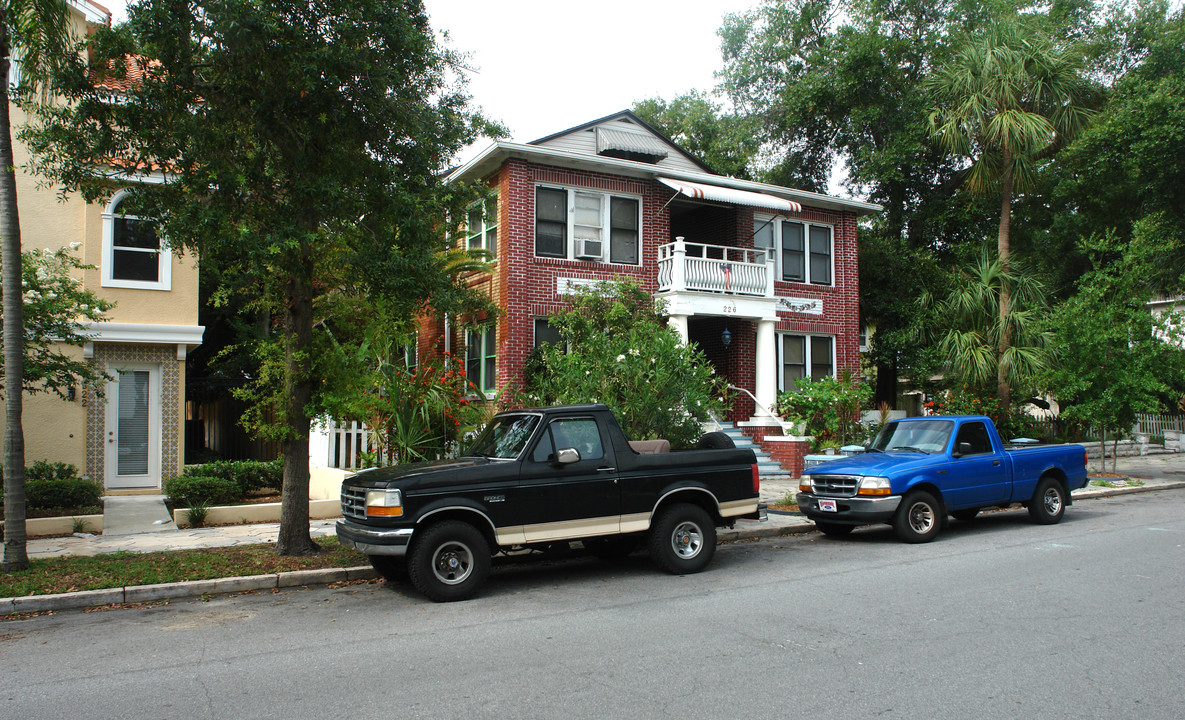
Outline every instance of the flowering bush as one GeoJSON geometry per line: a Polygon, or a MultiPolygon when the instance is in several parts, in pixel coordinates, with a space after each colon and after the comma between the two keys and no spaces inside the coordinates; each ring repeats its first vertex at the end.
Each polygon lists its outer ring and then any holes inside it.
{"type": "Polygon", "coordinates": [[[1016,438],[1033,436],[1037,428],[1035,419],[1030,416],[1014,404],[1008,412],[1003,411],[997,397],[986,393],[982,393],[963,385],[957,392],[952,389],[945,389],[935,394],[932,399],[923,404],[928,414],[955,415],[983,415],[992,419],[1001,437],[1006,441],[1016,438]]]}
{"type": "Polygon", "coordinates": [[[795,391],[780,393],[775,411],[789,422],[806,422],[806,434],[814,436],[814,448],[838,446],[860,442],[867,436],[867,430],[860,422],[862,406],[872,395],[871,389],[856,377],[849,368],[844,368],[839,378],[829,377],[817,380],[809,378],[798,378],[795,391]]]}
{"type": "Polygon", "coordinates": [[[709,412],[724,413],[726,383],[715,375],[712,366],[698,349],[681,343],[680,335],[666,324],[661,303],[630,281],[603,282],[581,290],[570,299],[571,308],[553,315],[549,323],[558,330],[565,344],[541,346],[531,359],[525,380],[523,404],[542,405],[594,402],[606,403],[614,412],[626,436],[633,440],[665,438],[676,448],[691,447],[703,432],[702,425],[709,417],[709,412]]]}

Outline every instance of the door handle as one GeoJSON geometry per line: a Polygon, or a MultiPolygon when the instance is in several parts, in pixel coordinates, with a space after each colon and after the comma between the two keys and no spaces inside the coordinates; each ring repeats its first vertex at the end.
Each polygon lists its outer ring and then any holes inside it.
{"type": "Polygon", "coordinates": [[[997,459],[992,461],[993,466],[999,466],[1001,463],[1001,461],[997,459]]]}
{"type": "Polygon", "coordinates": [[[612,472],[616,470],[616,468],[614,467],[601,467],[596,469],[597,472],[612,472]]]}

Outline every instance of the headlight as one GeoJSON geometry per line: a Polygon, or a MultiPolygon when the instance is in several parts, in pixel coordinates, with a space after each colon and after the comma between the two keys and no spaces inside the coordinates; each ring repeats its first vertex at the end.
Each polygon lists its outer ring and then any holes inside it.
{"type": "Polygon", "coordinates": [[[868,476],[861,479],[858,486],[857,495],[866,496],[886,496],[891,494],[891,487],[889,479],[886,477],[868,476]]]}
{"type": "Polygon", "coordinates": [[[366,494],[366,516],[402,516],[401,497],[401,492],[395,488],[390,490],[369,490],[366,494]]]}
{"type": "Polygon", "coordinates": [[[810,475],[804,475],[800,478],[799,487],[799,492],[813,492],[813,483],[810,475]]]}

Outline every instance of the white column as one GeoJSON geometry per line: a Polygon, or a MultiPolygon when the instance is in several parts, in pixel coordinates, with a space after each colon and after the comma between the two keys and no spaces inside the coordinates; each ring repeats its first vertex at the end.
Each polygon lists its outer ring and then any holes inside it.
{"type": "Polygon", "coordinates": [[[775,298],[776,263],[775,248],[771,248],[766,251],[766,282],[764,296],[768,298],[775,298]]]}
{"type": "Polygon", "coordinates": [[[676,330],[679,334],[681,338],[681,344],[685,346],[689,343],[688,324],[688,316],[672,314],[668,320],[668,325],[676,330]]]}
{"type": "MultiPolygon", "coordinates": [[[[686,247],[683,236],[679,236],[674,240],[672,254],[671,285],[672,292],[681,292],[686,290],[686,247]]],[[[684,317],[684,330],[683,335],[686,343],[686,319],[684,317]]]]}
{"type": "MultiPolygon", "coordinates": [[[[772,411],[776,401],[776,343],[775,321],[763,319],[758,321],[757,326],[755,357],[755,396],[759,404],[772,411]]],[[[764,411],[758,408],[755,414],[764,415],[764,411]]]]}

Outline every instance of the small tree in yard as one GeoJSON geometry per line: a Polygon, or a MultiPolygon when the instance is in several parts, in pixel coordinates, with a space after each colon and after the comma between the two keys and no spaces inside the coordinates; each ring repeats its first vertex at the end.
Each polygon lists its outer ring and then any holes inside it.
{"type": "Polygon", "coordinates": [[[777,413],[788,420],[806,422],[806,433],[814,437],[815,449],[849,444],[863,440],[866,432],[860,421],[862,408],[872,395],[872,389],[852,373],[851,368],[844,368],[838,378],[830,377],[815,380],[811,378],[799,378],[796,382],[796,389],[779,395],[777,403],[777,413]]]}
{"type": "Polygon", "coordinates": [[[94,32],[73,68],[60,81],[67,103],[41,113],[40,125],[25,135],[43,172],[92,202],[111,194],[114,182],[128,183],[139,214],[156,217],[168,244],[197,253],[204,264],[218,266],[221,298],[236,296],[260,316],[275,318],[268,335],[254,350],[261,363],[252,388],[254,431],[281,443],[285,460],[278,552],[287,555],[315,552],[308,525],[310,418],[322,413],[321,397],[341,378],[320,354],[324,332],[352,324],[344,313],[366,312],[365,299],[383,299],[392,318],[412,318],[429,302],[443,313],[458,310],[449,303],[467,292],[447,270],[444,217],[460,217],[478,193],[444,183],[444,172],[455,153],[481,135],[501,132],[468,105],[459,58],[438,45],[420,0],[328,0],[316,3],[275,0],[202,0],[176,3],[144,0],[129,5],[127,24],[94,32]],[[147,168],[160,170],[164,183],[136,184],[147,168]],[[110,87],[121,88],[118,102],[112,102],[110,87]]]}
{"type": "Polygon", "coordinates": [[[634,440],[666,438],[675,448],[691,447],[702,432],[702,424],[714,413],[723,413],[726,385],[698,349],[682,343],[679,334],[666,324],[662,304],[631,281],[601,282],[579,290],[569,300],[571,308],[552,315],[549,322],[560,333],[563,343],[543,345],[529,364],[525,387],[526,403],[537,405],[601,402],[613,409],[626,436],[634,440]]]}
{"type": "Polygon", "coordinates": [[[1081,279],[1077,294],[1058,306],[1052,318],[1054,361],[1041,378],[1041,384],[1060,401],[1062,417],[1097,427],[1103,448],[1107,431],[1115,433],[1116,442],[1135,425],[1137,413],[1154,413],[1163,410],[1163,399],[1185,380],[1185,351],[1181,350],[1181,330],[1167,318],[1155,321],[1144,302],[1149,299],[1142,273],[1123,260],[1103,267],[1096,256],[1107,242],[1094,244],[1096,268],[1081,279]]]}

